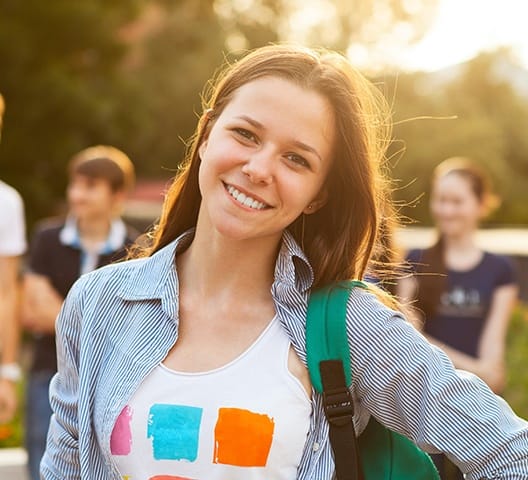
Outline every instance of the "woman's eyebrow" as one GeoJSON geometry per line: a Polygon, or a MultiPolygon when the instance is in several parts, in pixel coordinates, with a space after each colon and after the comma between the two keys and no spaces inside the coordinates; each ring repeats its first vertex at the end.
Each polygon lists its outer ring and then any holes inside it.
{"type": "Polygon", "coordinates": [[[317,156],[322,163],[322,158],[315,148],[311,147],[311,146],[299,141],[294,141],[293,144],[299,148],[303,150],[311,153],[317,156]]]}
{"type": "Polygon", "coordinates": [[[259,122],[251,117],[250,117],[246,115],[241,115],[235,118],[237,118],[243,120],[247,122],[256,128],[260,129],[264,129],[264,125],[259,122]]]}

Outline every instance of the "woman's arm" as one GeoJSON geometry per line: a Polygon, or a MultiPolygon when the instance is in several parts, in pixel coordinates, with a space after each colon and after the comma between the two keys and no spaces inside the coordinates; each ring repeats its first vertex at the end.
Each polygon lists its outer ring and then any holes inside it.
{"type": "MultiPolygon", "coordinates": [[[[6,368],[17,364],[18,360],[19,340],[19,323],[17,307],[18,305],[18,273],[20,261],[20,257],[16,256],[0,256],[0,360],[0,364],[6,368]]],[[[7,422],[14,416],[17,405],[16,379],[5,376],[0,373],[0,423],[7,422]]]]}
{"type": "Polygon", "coordinates": [[[478,349],[479,372],[475,372],[483,378],[494,391],[499,391],[504,387],[505,377],[505,349],[507,332],[513,309],[518,299],[519,287],[515,284],[511,284],[502,286],[496,289],[493,295],[489,313],[486,322],[485,327],[480,339],[478,349]]]}
{"type": "Polygon", "coordinates": [[[398,314],[387,309],[367,292],[352,291],[347,310],[347,334],[350,345],[351,363],[353,374],[352,393],[359,405],[387,427],[410,438],[424,450],[433,453],[446,453],[471,480],[483,478],[510,479],[528,478],[528,423],[516,416],[506,403],[492,392],[481,379],[470,373],[455,369],[446,354],[431,344],[398,314]]]}
{"type": "Polygon", "coordinates": [[[416,299],[417,285],[417,279],[413,276],[409,275],[398,279],[396,287],[396,295],[398,299],[403,305],[405,310],[404,312],[406,317],[420,332],[423,328],[423,316],[413,305],[416,299]]]}
{"type": "Polygon", "coordinates": [[[79,455],[78,399],[79,383],[79,349],[82,314],[81,310],[82,294],[84,282],[80,280],[72,287],[57,319],[56,331],[58,368],[58,373],[54,376],[50,385],[50,402],[53,413],[50,423],[45,454],[41,463],[41,479],[46,480],[58,480],[69,479],[74,480],[81,479],[79,455]]]}
{"type": "Polygon", "coordinates": [[[498,287],[493,294],[489,313],[479,343],[478,356],[474,357],[466,354],[443,343],[430,336],[427,337],[430,342],[442,349],[446,353],[457,368],[469,371],[483,379],[494,392],[498,393],[504,388],[505,374],[504,357],[507,329],[518,294],[518,285],[512,284],[498,287]]]}
{"type": "MultiPolygon", "coordinates": [[[[443,350],[457,368],[469,371],[483,379],[494,392],[499,392],[503,389],[505,380],[504,355],[507,330],[512,311],[518,295],[518,286],[514,284],[509,284],[497,288],[493,294],[490,308],[483,332],[479,341],[478,357],[470,356],[437,340],[433,337],[425,335],[430,342],[443,350]]],[[[416,295],[416,280],[413,276],[403,278],[398,282],[397,295],[403,303],[412,303],[416,295]]],[[[406,312],[407,316],[412,315],[419,318],[419,313],[411,308],[406,312]]],[[[415,325],[420,324],[419,320],[415,325]]]]}

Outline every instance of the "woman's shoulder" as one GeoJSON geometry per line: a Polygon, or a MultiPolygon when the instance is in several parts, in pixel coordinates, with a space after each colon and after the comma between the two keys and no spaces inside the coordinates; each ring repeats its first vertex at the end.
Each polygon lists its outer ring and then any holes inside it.
{"type": "Polygon", "coordinates": [[[142,298],[153,298],[159,296],[163,292],[167,293],[171,286],[177,283],[176,267],[174,262],[175,248],[176,244],[173,242],[151,255],[108,264],[80,277],[89,289],[96,290],[104,290],[105,294],[118,294],[129,299],[142,298]]]}
{"type": "Polygon", "coordinates": [[[513,260],[509,256],[502,254],[495,253],[488,251],[483,251],[483,261],[489,263],[487,264],[500,265],[505,266],[513,264],[513,260]]]}
{"type": "Polygon", "coordinates": [[[103,266],[81,276],[75,283],[72,288],[72,295],[77,294],[81,294],[88,298],[96,298],[96,296],[103,294],[106,296],[117,294],[127,283],[131,282],[135,274],[148,259],[147,257],[113,263],[103,266]]]}
{"type": "Polygon", "coordinates": [[[347,304],[347,320],[348,324],[359,330],[367,330],[384,328],[388,322],[393,322],[394,320],[405,321],[402,313],[387,305],[380,296],[380,295],[371,288],[361,288],[355,287],[351,289],[347,304]]]}
{"type": "Polygon", "coordinates": [[[495,275],[501,279],[501,283],[514,283],[518,274],[516,265],[513,259],[509,256],[485,251],[481,265],[481,270],[485,270],[485,274],[495,275]]]}
{"type": "Polygon", "coordinates": [[[411,355],[410,350],[426,342],[424,338],[409,321],[407,321],[403,313],[386,305],[375,292],[355,287],[350,294],[347,305],[347,319],[346,330],[352,358],[358,370],[370,369],[374,363],[397,362],[406,362],[407,355],[411,355]]]}

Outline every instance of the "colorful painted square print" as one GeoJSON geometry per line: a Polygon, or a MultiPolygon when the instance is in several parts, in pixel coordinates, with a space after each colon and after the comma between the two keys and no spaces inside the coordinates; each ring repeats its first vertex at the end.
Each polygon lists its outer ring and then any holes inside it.
{"type": "Polygon", "coordinates": [[[274,425],[273,419],[264,414],[255,413],[247,410],[234,408],[220,408],[214,434],[215,436],[214,463],[245,467],[265,467],[273,439],[274,425]]]}
{"type": "Polygon", "coordinates": [[[202,408],[181,405],[159,404],[155,404],[150,408],[147,432],[147,437],[152,439],[153,455],[156,460],[186,460],[192,462],[196,460],[198,452],[199,437],[199,433],[202,415],[202,408]]]}

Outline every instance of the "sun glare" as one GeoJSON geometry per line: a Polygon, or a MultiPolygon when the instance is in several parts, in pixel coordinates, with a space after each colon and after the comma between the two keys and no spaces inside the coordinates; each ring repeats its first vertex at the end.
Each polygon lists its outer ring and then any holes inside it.
{"type": "MultiPolygon", "coordinates": [[[[356,66],[372,73],[382,70],[413,70],[433,71],[466,61],[476,56],[479,52],[492,50],[502,47],[510,47],[520,64],[528,68],[528,36],[526,22],[528,15],[528,0],[438,0],[439,4],[430,29],[420,41],[405,47],[407,39],[412,35],[404,29],[409,26],[403,23],[399,27],[392,29],[389,36],[373,32],[372,38],[376,37],[381,40],[376,44],[353,43],[346,53],[356,66]]],[[[300,1],[288,25],[288,39],[296,41],[305,42],[307,32],[312,27],[331,20],[335,12],[320,0],[300,1]]],[[[414,0],[404,0],[410,9],[414,0]]]]}
{"type": "Polygon", "coordinates": [[[502,46],[510,46],[523,64],[528,66],[528,35],[526,31],[526,20],[528,16],[528,2],[516,0],[441,0],[436,19],[431,29],[418,44],[401,53],[399,60],[404,68],[412,70],[435,70],[470,59],[481,51],[493,49],[502,46]]]}

